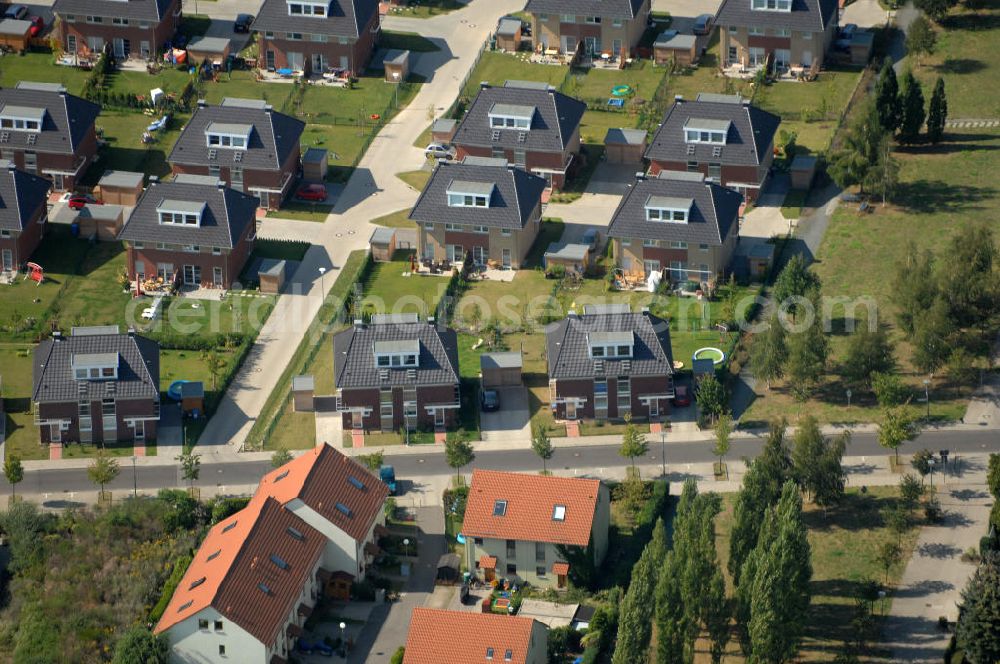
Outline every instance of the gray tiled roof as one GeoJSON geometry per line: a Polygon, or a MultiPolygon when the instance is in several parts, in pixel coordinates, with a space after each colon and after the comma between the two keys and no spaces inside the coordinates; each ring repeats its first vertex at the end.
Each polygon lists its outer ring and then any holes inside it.
{"type": "Polygon", "coordinates": [[[130,399],[144,398],[155,399],[159,394],[159,347],[156,342],[140,335],[118,334],[84,334],[43,341],[35,348],[33,364],[33,401],[41,403],[76,401],[79,396],[79,384],[86,382],[90,399],[99,399],[106,395],[106,385],[110,382],[116,383],[116,397],[130,399]],[[73,356],[84,354],[114,354],[119,358],[118,379],[114,381],[78,381],[74,377],[72,365],[73,356]]]}
{"type": "Polygon", "coordinates": [[[707,96],[698,100],[675,102],[667,112],[646,153],[646,158],[653,160],[716,162],[726,166],[756,166],[765,160],[780,122],[781,118],[751,105],[719,100],[706,101],[707,96]],[[713,121],[731,121],[726,141],[719,154],[715,155],[716,146],[709,144],[691,144],[695,147],[693,155],[688,153],[688,145],[684,139],[684,126],[693,119],[713,121]]]}
{"type": "Polygon", "coordinates": [[[0,20],[0,34],[21,37],[25,35],[30,30],[32,23],[27,20],[5,19],[0,20]]]}
{"type": "Polygon", "coordinates": [[[645,130],[622,128],[609,128],[604,139],[605,144],[613,144],[640,145],[645,143],[647,135],[645,130]]]}
{"type": "Polygon", "coordinates": [[[253,30],[258,32],[271,31],[276,33],[275,38],[283,38],[285,32],[295,32],[313,34],[324,34],[332,36],[358,37],[369,21],[378,11],[378,0],[331,0],[327,10],[328,17],[289,16],[286,0],[265,0],[252,26],[253,30]]]}
{"type": "Polygon", "coordinates": [[[506,368],[521,368],[523,364],[522,356],[520,352],[494,352],[490,353],[483,353],[480,357],[480,363],[481,369],[506,368]]]}
{"type": "Polygon", "coordinates": [[[360,326],[356,325],[336,334],[333,341],[335,386],[339,389],[367,387],[419,385],[438,385],[451,384],[459,382],[457,336],[450,328],[440,328],[426,322],[389,323],[360,326]],[[377,368],[373,351],[375,342],[401,342],[414,340],[419,342],[420,350],[417,368],[413,369],[414,378],[408,378],[409,370],[405,368],[383,369],[377,368]],[[387,380],[380,379],[380,371],[387,371],[387,380]]]}
{"type": "Polygon", "coordinates": [[[782,27],[800,31],[825,31],[827,25],[837,20],[838,0],[792,0],[792,8],[790,12],[778,11],[756,10],[751,9],[751,0],[724,0],[718,11],[715,23],[721,26],[749,27],[753,26],[782,27]]]}
{"type": "Polygon", "coordinates": [[[274,170],[280,168],[292,151],[298,146],[305,124],[294,117],[268,109],[258,100],[227,99],[217,106],[199,106],[178,138],[168,159],[172,163],[229,167],[236,163],[246,169],[274,170]],[[228,148],[209,148],[204,131],[213,123],[220,127],[236,125],[252,125],[254,129],[251,133],[248,148],[242,151],[228,148]],[[234,157],[237,152],[242,152],[241,160],[237,163],[234,157]],[[212,149],[216,155],[214,159],[209,158],[212,149]]]}
{"type": "Polygon", "coordinates": [[[479,165],[475,163],[454,163],[440,162],[418,199],[409,216],[412,220],[423,222],[479,225],[516,230],[523,228],[532,220],[533,213],[538,206],[546,184],[545,179],[519,168],[495,165],[479,165]],[[463,181],[467,183],[494,185],[489,208],[471,207],[449,207],[447,203],[447,191],[459,189],[454,183],[463,181]]]}
{"type": "MultiPolygon", "coordinates": [[[[110,17],[125,17],[133,19],[157,21],[167,16],[173,0],[128,0],[124,2],[120,0],[55,0],[52,7],[53,13],[64,16],[68,14],[95,15],[110,17]]],[[[83,21],[83,15],[78,20],[83,21]]]]}
{"type": "Polygon", "coordinates": [[[48,192],[52,183],[44,178],[19,170],[10,168],[10,162],[0,160],[0,230],[21,231],[40,207],[46,205],[48,192]]]}
{"type": "Polygon", "coordinates": [[[143,172],[135,172],[119,170],[107,170],[100,179],[98,183],[99,187],[112,187],[135,188],[142,184],[144,176],[143,172]]]}
{"type": "Polygon", "coordinates": [[[632,376],[671,375],[673,371],[669,327],[666,321],[649,313],[594,313],[586,311],[581,315],[568,317],[550,326],[546,332],[546,341],[549,379],[558,379],[627,375],[632,376]],[[626,360],[602,359],[603,371],[595,373],[595,362],[589,355],[588,334],[631,331],[634,335],[633,358],[626,360]]]}
{"type": "Polygon", "coordinates": [[[179,176],[176,181],[151,183],[142,196],[119,235],[119,240],[146,242],[164,242],[170,244],[192,244],[233,249],[249,224],[254,224],[259,199],[230,188],[204,183],[207,178],[185,178],[179,176]],[[165,200],[185,201],[205,205],[200,226],[160,224],[157,209],[165,200]]]}
{"type": "Polygon", "coordinates": [[[580,16],[599,16],[607,18],[614,18],[631,19],[638,15],[643,5],[643,0],[529,0],[525,8],[528,13],[535,14],[572,14],[580,16]]]}
{"type": "Polygon", "coordinates": [[[482,146],[545,152],[563,152],[579,125],[586,107],[585,103],[553,90],[539,89],[539,87],[520,87],[512,80],[503,87],[486,87],[481,89],[469,108],[457,130],[452,143],[459,145],[482,146]],[[493,130],[490,126],[489,113],[497,104],[519,106],[533,106],[536,110],[529,131],[506,129],[499,130],[499,140],[492,140],[493,130]],[[519,141],[519,134],[524,134],[524,141],[519,141]]]}
{"type": "Polygon", "coordinates": [[[731,231],[732,225],[738,223],[739,208],[743,199],[739,193],[714,183],[671,178],[669,172],[665,172],[661,178],[639,180],[629,190],[615,211],[608,229],[608,237],[648,239],[667,241],[678,241],[719,246],[731,231]],[[646,221],[645,206],[651,197],[692,200],[688,222],[646,221]]]}
{"type": "Polygon", "coordinates": [[[100,112],[100,106],[76,96],[61,92],[52,86],[37,86],[31,82],[19,82],[17,88],[0,88],[0,109],[7,106],[24,107],[46,110],[41,132],[10,130],[3,148],[24,149],[29,147],[38,152],[72,154],[86,136],[100,112]],[[31,135],[36,135],[34,143],[28,142],[31,135]]]}

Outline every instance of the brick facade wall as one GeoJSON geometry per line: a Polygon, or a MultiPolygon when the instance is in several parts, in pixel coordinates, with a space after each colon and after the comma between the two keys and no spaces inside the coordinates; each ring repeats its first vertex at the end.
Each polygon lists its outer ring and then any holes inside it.
{"type": "Polygon", "coordinates": [[[138,271],[142,271],[146,278],[155,277],[158,263],[171,263],[175,271],[180,273],[183,284],[183,265],[196,265],[201,267],[201,281],[203,285],[211,284],[228,290],[239,277],[253,246],[253,239],[255,235],[255,223],[250,223],[234,249],[222,249],[220,255],[213,255],[211,246],[200,246],[199,252],[188,252],[175,249],[158,249],[155,243],[143,243],[142,248],[137,248],[133,242],[127,242],[127,261],[129,277],[134,280],[138,271]],[[217,267],[222,269],[222,283],[214,283],[213,271],[217,267]]]}
{"type": "MultiPolygon", "coordinates": [[[[513,149],[505,149],[502,156],[506,159],[509,164],[516,164],[537,175],[546,178],[554,189],[560,189],[565,185],[566,179],[564,171],[572,156],[579,152],[580,146],[580,137],[578,127],[567,143],[567,150],[557,152],[525,151],[524,164],[518,164],[513,149]]],[[[492,157],[501,157],[499,153],[495,155],[493,149],[489,147],[466,145],[456,143],[457,161],[461,161],[467,156],[492,157]]]]}
{"type": "MultiPolygon", "coordinates": [[[[372,412],[363,418],[363,429],[367,432],[376,432],[382,430],[380,408],[380,388],[349,388],[341,390],[341,399],[343,407],[368,407],[372,412]]],[[[419,386],[416,390],[417,412],[417,429],[432,429],[434,425],[434,415],[426,411],[425,406],[433,404],[449,404],[454,402],[457,385],[438,385],[434,386],[419,386]]],[[[393,422],[392,431],[398,431],[405,426],[404,394],[406,389],[402,386],[393,386],[393,422]]],[[[452,428],[459,419],[459,409],[449,409],[445,411],[445,428],[452,428]]],[[[343,413],[343,425],[345,430],[353,429],[353,413],[343,413]]]]}
{"type": "MultiPolygon", "coordinates": [[[[23,231],[12,231],[10,237],[0,237],[0,261],[2,261],[2,253],[8,249],[11,253],[14,268],[19,269],[28,261],[40,242],[44,233],[47,206],[43,202],[23,231]]],[[[2,262],[0,262],[0,269],[2,269],[2,262]]]]}
{"type": "MultiPolygon", "coordinates": [[[[754,166],[747,166],[725,165],[721,166],[721,175],[719,185],[737,189],[744,195],[745,202],[750,203],[754,202],[765,183],[773,160],[773,139],[766,150],[764,159],[760,165],[754,166]],[[753,185],[751,186],[737,186],[739,185],[753,185]]],[[[688,161],[653,160],[650,164],[649,173],[651,177],[656,177],[662,170],[679,171],[688,171],[688,161]]],[[[698,162],[697,171],[709,177],[709,162],[698,162]]]]}
{"type": "Polygon", "coordinates": [[[97,152],[98,147],[95,128],[91,127],[73,154],[35,151],[37,167],[34,172],[26,168],[25,149],[13,149],[0,146],[0,158],[11,160],[18,169],[29,171],[53,181],[53,187],[55,191],[72,191],[76,186],[78,181],[85,173],[97,152]],[[62,187],[53,175],[53,171],[63,173],[62,187]]]}
{"type": "MultiPolygon", "coordinates": [[[[127,424],[126,420],[133,417],[144,418],[154,417],[158,410],[157,404],[149,399],[116,399],[116,440],[123,442],[134,441],[135,430],[127,424]]],[[[62,419],[70,421],[68,430],[61,432],[61,442],[80,442],[79,404],[75,402],[41,403],[38,408],[39,419],[62,419]]],[[[90,402],[93,424],[91,436],[93,442],[115,442],[104,438],[101,400],[90,402]]],[[[54,441],[50,425],[39,425],[40,444],[46,445],[54,441]]],[[[145,421],[145,440],[156,440],[158,421],[145,421]]]]}
{"type": "MultiPolygon", "coordinates": [[[[255,189],[281,190],[280,194],[260,192],[260,206],[272,210],[278,209],[297,182],[300,168],[300,148],[297,144],[290,153],[281,168],[268,170],[258,169],[245,169],[243,173],[243,186],[240,190],[251,195],[258,195],[255,189]]],[[[186,164],[172,163],[172,174],[210,175],[210,168],[209,164],[186,164]]],[[[225,166],[219,168],[218,178],[232,187],[231,167],[225,166]]]]}
{"type": "Polygon", "coordinates": [[[71,52],[71,36],[76,40],[76,53],[88,48],[88,38],[100,38],[105,43],[114,44],[115,39],[127,40],[129,53],[133,57],[142,57],[144,49],[149,48],[149,59],[155,59],[167,42],[172,40],[181,20],[181,0],[173,0],[169,6],[163,19],[159,21],[142,22],[133,20],[126,26],[115,25],[111,23],[112,17],[104,17],[101,24],[88,23],[85,15],[75,15],[72,22],[68,20],[66,15],[60,16],[58,37],[64,51],[71,52]]]}
{"type": "MultiPolygon", "coordinates": [[[[363,73],[370,60],[380,28],[378,12],[375,12],[372,18],[362,30],[360,36],[349,43],[340,43],[338,38],[330,36],[326,43],[303,40],[291,40],[284,38],[284,33],[258,33],[260,46],[258,66],[262,69],[280,69],[289,67],[289,53],[300,53],[303,57],[302,68],[308,73],[313,71],[313,58],[316,54],[323,56],[325,67],[340,67],[346,65],[347,69],[358,74],[363,73]],[[273,62],[268,55],[269,50],[273,55],[273,62]]],[[[320,19],[302,18],[302,35],[309,34],[309,22],[320,19]]]]}
{"type": "MultiPolygon", "coordinates": [[[[650,418],[649,407],[639,399],[644,395],[673,393],[672,378],[667,375],[659,376],[630,376],[631,394],[630,403],[633,420],[641,420],[650,418]]],[[[556,398],[574,397],[587,399],[585,403],[577,407],[576,419],[595,419],[594,400],[594,382],[592,378],[584,379],[560,379],[556,381],[556,398]]],[[[608,377],[608,420],[620,419],[624,413],[618,410],[617,377],[608,377]]],[[[566,419],[566,407],[564,403],[556,403],[553,413],[557,419],[566,419]]],[[[658,416],[665,416],[669,411],[669,403],[664,399],[660,399],[658,416]]]]}

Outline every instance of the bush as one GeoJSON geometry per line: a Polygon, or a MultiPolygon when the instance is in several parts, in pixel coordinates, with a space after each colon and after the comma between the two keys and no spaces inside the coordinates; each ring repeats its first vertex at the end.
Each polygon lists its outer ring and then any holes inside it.
{"type": "Polygon", "coordinates": [[[227,518],[247,506],[250,499],[247,497],[217,497],[210,503],[211,523],[213,525],[227,518]]]}
{"type": "Polygon", "coordinates": [[[390,664],[402,664],[405,652],[405,648],[401,645],[392,656],[390,659],[390,664]]]}
{"type": "Polygon", "coordinates": [[[180,582],[188,567],[192,561],[192,555],[184,555],[175,562],[173,570],[170,576],[164,586],[159,600],[150,613],[148,622],[157,623],[162,616],[177,586],[180,582]]]}

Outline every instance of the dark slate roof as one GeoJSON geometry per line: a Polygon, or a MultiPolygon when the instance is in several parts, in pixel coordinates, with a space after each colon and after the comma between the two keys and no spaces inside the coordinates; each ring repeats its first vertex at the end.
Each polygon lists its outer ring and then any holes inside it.
{"type": "Polygon", "coordinates": [[[676,101],[667,112],[645,155],[650,160],[717,162],[727,166],[756,166],[765,160],[775,134],[781,121],[779,117],[749,104],[738,101],[736,96],[714,95],[699,96],[699,101],[676,101]],[[731,121],[726,143],[717,158],[713,153],[715,146],[708,144],[695,144],[694,154],[688,154],[684,136],[684,126],[689,119],[720,120],[731,121]]]}
{"type": "Polygon", "coordinates": [[[751,0],[724,0],[717,13],[715,24],[723,26],[747,27],[752,26],[780,27],[800,31],[824,31],[829,24],[837,20],[838,0],[793,0],[791,12],[778,11],[756,10],[751,9],[751,0]]]}
{"type": "Polygon", "coordinates": [[[11,167],[10,162],[0,160],[0,229],[11,231],[22,231],[39,208],[46,205],[48,192],[52,183],[44,178],[11,167]]]}
{"type": "Polygon", "coordinates": [[[643,0],[529,0],[525,8],[528,13],[537,14],[573,14],[579,16],[598,16],[610,18],[632,19],[638,15],[643,5],[643,0]]]}
{"type": "MultiPolygon", "coordinates": [[[[293,16],[288,15],[286,0],[265,0],[252,26],[253,30],[258,32],[271,31],[276,33],[295,32],[314,34],[324,34],[332,36],[358,37],[378,9],[378,0],[333,0],[328,4],[327,17],[293,16]]],[[[283,38],[282,34],[276,34],[276,38],[283,38]]]]}
{"type": "Polygon", "coordinates": [[[509,80],[503,88],[490,86],[481,88],[457,130],[452,143],[459,145],[484,146],[488,147],[497,146],[509,149],[525,149],[529,151],[552,152],[563,152],[580,123],[586,108],[584,103],[554,90],[535,85],[527,85],[509,80]],[[536,110],[529,131],[509,129],[500,130],[499,139],[494,142],[488,116],[492,108],[498,105],[534,106],[536,110]],[[526,133],[524,142],[518,141],[521,133],[526,133]]]}
{"type": "Polygon", "coordinates": [[[669,328],[667,321],[648,313],[630,313],[626,304],[621,307],[592,307],[588,305],[581,316],[572,315],[549,326],[546,332],[546,344],[549,379],[582,378],[625,375],[633,376],[668,375],[673,374],[673,364],[669,328]],[[588,333],[615,331],[632,331],[634,335],[633,357],[629,360],[603,359],[603,371],[595,373],[595,361],[589,356],[588,333]],[[631,366],[623,366],[627,360],[631,366]]]}
{"type": "Polygon", "coordinates": [[[453,329],[436,326],[427,322],[396,322],[388,321],[376,324],[355,325],[335,335],[333,343],[335,384],[337,388],[351,388],[392,386],[453,384],[459,382],[457,336],[453,329]],[[387,369],[388,380],[380,379],[380,369],[376,367],[373,349],[375,342],[393,342],[418,340],[420,347],[418,362],[414,378],[408,378],[408,368],[387,369]]]}
{"type": "Polygon", "coordinates": [[[116,384],[116,397],[126,399],[159,398],[159,347],[156,342],[140,335],[112,333],[110,329],[93,329],[98,334],[88,333],[87,328],[76,328],[71,336],[43,341],[35,348],[33,364],[33,401],[43,403],[77,401],[79,394],[79,383],[87,383],[90,399],[99,399],[106,395],[106,385],[111,382],[116,384]],[[72,370],[72,357],[78,354],[117,354],[119,359],[117,381],[77,381],[72,370]]]}
{"type": "Polygon", "coordinates": [[[414,221],[479,225],[516,230],[524,228],[531,219],[533,211],[538,207],[543,192],[547,185],[545,179],[521,169],[504,165],[479,165],[475,159],[469,163],[454,163],[440,162],[418,199],[409,216],[414,221]],[[490,197],[489,208],[467,207],[448,207],[447,202],[447,191],[456,183],[462,182],[484,183],[495,187],[490,197]]]}
{"type": "Polygon", "coordinates": [[[167,16],[173,0],[55,0],[52,7],[53,14],[62,15],[70,14],[91,15],[97,15],[111,17],[126,17],[132,19],[158,21],[167,16]]]}
{"type": "Polygon", "coordinates": [[[649,239],[665,241],[679,241],[720,246],[738,221],[739,209],[743,201],[742,194],[714,183],[686,179],[673,179],[669,171],[663,171],[660,178],[639,180],[629,190],[620,203],[613,216],[607,232],[609,237],[649,239]],[[651,196],[689,199],[693,201],[687,223],[655,221],[646,221],[645,206],[651,196]]]}
{"type": "Polygon", "coordinates": [[[249,224],[254,224],[259,199],[245,194],[232,188],[209,183],[212,178],[180,175],[170,182],[154,182],[146,189],[119,235],[119,240],[147,242],[162,242],[170,244],[192,244],[233,249],[249,224]],[[183,201],[206,204],[201,223],[199,227],[167,224],[160,224],[157,208],[163,200],[183,201]]]}
{"type": "Polygon", "coordinates": [[[68,94],[56,85],[20,81],[15,88],[0,88],[0,111],[5,105],[45,109],[42,127],[33,144],[27,143],[33,132],[10,130],[8,140],[2,145],[6,148],[25,149],[30,145],[33,150],[40,152],[73,154],[93,125],[100,112],[100,106],[84,99],[68,94]]]}
{"type": "Polygon", "coordinates": [[[280,168],[292,151],[298,146],[305,123],[293,117],[273,110],[262,100],[238,99],[225,98],[219,106],[200,105],[178,138],[168,159],[171,163],[227,167],[237,163],[246,169],[274,170],[280,168]],[[210,123],[252,125],[248,149],[214,148],[216,156],[211,160],[205,132],[210,123]],[[239,162],[235,162],[235,154],[243,152],[239,162]]]}

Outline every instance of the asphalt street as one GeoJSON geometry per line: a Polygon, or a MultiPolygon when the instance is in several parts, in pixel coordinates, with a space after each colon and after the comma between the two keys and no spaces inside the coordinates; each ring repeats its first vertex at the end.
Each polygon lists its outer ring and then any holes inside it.
{"type": "MultiPolygon", "coordinates": [[[[917,440],[904,445],[900,454],[909,457],[916,450],[927,448],[936,451],[947,448],[952,456],[1000,450],[1000,431],[984,429],[980,431],[943,430],[925,432],[917,440]]],[[[57,501],[74,492],[93,492],[96,486],[88,479],[85,468],[73,469],[51,469],[26,471],[24,481],[16,487],[19,493],[47,495],[46,501],[57,501]]],[[[242,493],[245,487],[255,485],[270,468],[269,461],[203,464],[196,486],[216,489],[222,493],[242,493]]],[[[629,460],[619,456],[617,445],[558,447],[548,465],[550,469],[585,472],[605,468],[619,468],[628,464],[629,460]]],[[[130,459],[120,459],[121,473],[107,488],[117,491],[127,491],[135,487],[148,492],[167,487],[182,487],[186,485],[177,466],[139,467],[133,475],[130,459]]],[[[426,454],[385,455],[386,462],[395,466],[404,493],[410,480],[455,473],[446,463],[442,446],[428,447],[426,454]]],[[[519,449],[477,452],[475,462],[461,470],[467,474],[474,468],[487,468],[514,471],[534,471],[540,469],[540,461],[531,449],[519,449]]],[[[712,442],[670,442],[667,433],[666,454],[667,466],[712,461],[712,442]]],[[[879,446],[874,433],[854,434],[847,452],[850,456],[884,456],[888,452],[879,446]]],[[[753,457],[759,453],[763,440],[756,438],[733,440],[729,458],[753,457]]],[[[660,463],[661,445],[654,435],[650,435],[648,455],[640,463],[660,463]]]]}

